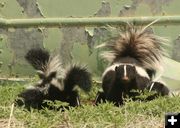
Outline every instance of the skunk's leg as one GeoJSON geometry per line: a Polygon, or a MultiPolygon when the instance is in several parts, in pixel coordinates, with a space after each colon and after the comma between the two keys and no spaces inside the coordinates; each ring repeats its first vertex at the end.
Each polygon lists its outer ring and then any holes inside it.
{"type": "Polygon", "coordinates": [[[100,103],[104,103],[106,101],[106,97],[104,92],[100,91],[98,91],[98,92],[95,99],[95,103],[93,104],[98,105],[100,103]]]}
{"type": "Polygon", "coordinates": [[[68,100],[69,105],[73,107],[80,106],[80,101],[79,96],[77,91],[72,91],[67,100],[68,100]]]}

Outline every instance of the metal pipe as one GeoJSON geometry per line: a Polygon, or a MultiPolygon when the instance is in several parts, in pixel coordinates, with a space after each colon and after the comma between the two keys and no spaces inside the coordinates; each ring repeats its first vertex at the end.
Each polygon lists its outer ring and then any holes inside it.
{"type": "Polygon", "coordinates": [[[149,16],[147,17],[97,17],[79,18],[71,18],[73,17],[67,18],[41,18],[23,19],[8,19],[0,18],[0,27],[17,27],[21,28],[26,27],[53,27],[72,26],[100,26],[113,25],[120,26],[127,25],[127,23],[132,23],[136,25],[146,25],[154,21],[157,21],[153,24],[156,25],[175,25],[180,24],[180,16],[149,16]]]}

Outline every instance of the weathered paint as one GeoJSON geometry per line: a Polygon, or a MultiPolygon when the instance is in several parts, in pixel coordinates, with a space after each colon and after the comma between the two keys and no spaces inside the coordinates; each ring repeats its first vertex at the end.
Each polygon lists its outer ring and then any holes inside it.
{"type": "MultiPolygon", "coordinates": [[[[0,29],[0,33],[2,38],[0,45],[0,49],[3,49],[0,55],[0,59],[3,63],[1,68],[2,72],[1,75],[8,74],[22,75],[26,74],[27,75],[32,74],[32,68],[24,61],[23,57],[27,50],[33,47],[44,47],[55,53],[61,53],[64,63],[68,63],[70,61],[78,61],[83,62],[88,64],[92,72],[97,75],[101,74],[106,64],[98,57],[100,51],[93,48],[98,44],[104,42],[114,29],[112,26],[107,26],[110,28],[86,27],[76,27],[50,28],[46,29],[42,28],[32,29],[16,29],[12,28],[8,29],[0,29]]],[[[124,1],[118,0],[106,0],[102,4],[102,0],[93,0],[89,1],[79,0],[72,1],[68,0],[53,0],[53,2],[48,0],[13,0],[9,1],[5,0],[0,0],[0,16],[4,18],[26,18],[49,17],[72,17],[105,16],[144,16],[167,15],[178,15],[180,11],[179,4],[180,6],[180,0],[129,0],[124,1]]],[[[167,62],[165,66],[165,70],[164,77],[174,85],[178,85],[180,82],[180,74],[176,74],[176,70],[172,70],[173,67],[180,68],[180,64],[179,63],[169,59],[166,59],[167,62]]],[[[171,41],[175,40],[179,36],[180,30],[180,26],[159,26],[157,27],[153,27],[154,32],[161,36],[165,36],[170,37],[171,41]]],[[[175,48],[173,52],[178,53],[180,50],[175,48]]],[[[177,45],[175,42],[175,46],[177,45]]]]}

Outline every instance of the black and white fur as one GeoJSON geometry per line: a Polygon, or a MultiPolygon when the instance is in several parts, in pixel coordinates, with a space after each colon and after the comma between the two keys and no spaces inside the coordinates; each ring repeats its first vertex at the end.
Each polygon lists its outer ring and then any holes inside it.
{"type": "Polygon", "coordinates": [[[158,97],[159,96],[166,96],[170,95],[170,91],[167,86],[164,86],[166,85],[162,82],[158,81],[154,82],[152,82],[149,84],[150,85],[145,88],[150,92],[154,91],[152,92],[154,92],[152,95],[148,96],[146,100],[152,100],[158,97]]]}
{"type": "Polygon", "coordinates": [[[134,65],[132,64],[114,64],[106,69],[103,74],[102,79],[102,86],[104,93],[103,95],[103,92],[99,92],[98,96],[95,102],[96,102],[96,104],[101,102],[102,99],[104,103],[105,99],[107,99],[106,100],[114,102],[116,106],[122,105],[123,103],[123,98],[125,98],[127,96],[134,98],[137,94],[134,92],[130,92],[133,90],[143,90],[147,87],[146,85],[150,84],[150,80],[149,76],[146,71],[142,68],[134,65]]]}
{"type": "Polygon", "coordinates": [[[58,100],[60,101],[69,103],[69,106],[74,106],[72,107],[79,106],[80,102],[78,92],[76,88],[75,90],[75,86],[77,85],[83,90],[86,92],[90,91],[91,87],[91,75],[87,69],[86,66],[75,65],[75,64],[68,66],[63,66],[59,58],[59,56],[51,57],[50,58],[49,52],[43,49],[31,49],[26,55],[25,57],[30,64],[36,69],[40,79],[35,85],[33,88],[27,89],[18,95],[18,97],[22,99],[15,100],[18,105],[22,105],[24,104],[26,108],[30,109],[31,107],[35,108],[40,109],[43,107],[48,107],[48,105],[43,101],[48,100],[53,101],[58,100]]]}
{"type": "MultiPolygon", "coordinates": [[[[95,104],[99,103],[101,99],[103,101],[107,100],[115,103],[115,105],[119,105],[123,104],[123,99],[124,95],[133,96],[137,95],[135,93],[131,93],[131,90],[135,89],[142,90],[147,89],[153,79],[153,77],[158,71],[162,70],[162,56],[164,55],[163,51],[162,44],[166,43],[166,39],[157,36],[152,33],[150,33],[144,29],[141,29],[133,27],[129,27],[117,37],[110,40],[107,44],[103,44],[97,47],[105,47],[110,49],[110,51],[105,51],[101,56],[110,62],[110,66],[106,68],[102,76],[102,84],[103,92],[99,92],[96,98],[95,104]]],[[[154,87],[158,89],[158,84],[154,87]]]]}

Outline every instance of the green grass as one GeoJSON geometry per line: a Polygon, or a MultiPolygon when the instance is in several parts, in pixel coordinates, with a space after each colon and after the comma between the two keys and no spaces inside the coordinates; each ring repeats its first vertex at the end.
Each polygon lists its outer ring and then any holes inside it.
{"type": "MultiPolygon", "coordinates": [[[[92,90],[87,96],[81,91],[81,100],[82,106],[77,108],[70,108],[70,110],[65,110],[64,112],[44,109],[39,111],[34,109],[27,111],[26,109],[14,106],[11,122],[11,127],[18,128],[78,128],[133,128],[163,128],[164,120],[164,116],[166,112],[180,112],[180,97],[161,97],[155,100],[148,102],[142,102],[138,101],[134,102],[128,100],[125,105],[119,108],[114,106],[110,103],[105,103],[98,106],[93,106],[92,104],[95,97],[96,93],[99,88],[97,84],[95,84],[92,90]]],[[[1,83],[0,88],[0,127],[7,127],[11,109],[12,104],[18,93],[24,89],[24,85],[19,83],[1,83]]]]}

